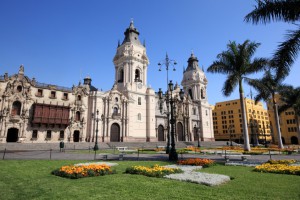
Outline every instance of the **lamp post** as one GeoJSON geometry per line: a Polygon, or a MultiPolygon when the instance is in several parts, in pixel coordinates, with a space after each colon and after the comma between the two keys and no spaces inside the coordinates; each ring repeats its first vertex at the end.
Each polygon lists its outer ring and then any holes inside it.
{"type": "Polygon", "coordinates": [[[93,118],[95,117],[96,125],[96,136],[94,148],[94,151],[97,151],[99,149],[98,144],[98,129],[99,115],[99,111],[98,108],[96,112],[96,118],[93,113],[92,115],[92,119],[93,118]]]}
{"type": "MultiPolygon", "coordinates": [[[[104,119],[105,121],[104,116],[102,113],[101,118],[101,120],[104,127],[104,119]]],[[[104,142],[104,136],[105,138],[104,132],[104,128],[103,131],[102,142],[104,142]]]]}
{"type": "Polygon", "coordinates": [[[197,147],[200,148],[201,147],[200,142],[200,134],[198,130],[199,129],[196,125],[195,123],[194,129],[195,128],[196,134],[198,137],[198,139],[197,143],[198,141],[197,147]]]}
{"type": "MultiPolygon", "coordinates": [[[[159,69],[159,71],[162,71],[162,66],[165,65],[167,73],[167,89],[169,84],[168,75],[169,67],[172,66],[173,66],[173,71],[176,71],[175,66],[178,63],[175,60],[169,59],[168,54],[166,54],[166,58],[160,62],[158,63],[159,69]]],[[[169,154],[170,148],[170,116],[169,99],[169,95],[167,90],[166,95],[166,99],[167,113],[166,111],[167,117],[167,141],[166,154],[169,154]]],[[[162,92],[160,88],[161,94],[161,98],[162,96],[162,92]]]]}

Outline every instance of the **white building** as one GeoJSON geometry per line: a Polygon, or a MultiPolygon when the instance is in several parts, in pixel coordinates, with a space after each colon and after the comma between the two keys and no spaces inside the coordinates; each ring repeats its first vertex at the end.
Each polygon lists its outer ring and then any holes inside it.
{"type": "MultiPolygon", "coordinates": [[[[34,79],[30,79],[24,75],[24,66],[20,67],[19,73],[10,77],[6,74],[0,78],[0,93],[1,97],[0,106],[0,142],[57,142],[61,140],[79,142],[95,140],[97,127],[98,127],[98,142],[127,142],[136,141],[141,142],[166,141],[168,130],[168,124],[167,115],[159,110],[160,101],[155,91],[147,86],[147,73],[149,62],[144,45],[140,43],[138,31],[132,21],[124,33],[125,37],[122,43],[118,45],[113,61],[115,68],[114,84],[111,90],[104,92],[98,90],[91,85],[91,77],[86,77],[83,84],[69,88],[37,83],[34,79]]],[[[176,85],[172,95],[176,102],[175,117],[176,121],[175,130],[175,138],[179,141],[197,141],[199,135],[202,141],[209,141],[214,140],[212,118],[212,111],[208,103],[206,91],[207,80],[203,71],[199,68],[197,58],[192,54],[188,61],[188,66],[183,75],[182,85],[185,92],[184,100],[180,102],[179,95],[180,87],[176,85]]]]}

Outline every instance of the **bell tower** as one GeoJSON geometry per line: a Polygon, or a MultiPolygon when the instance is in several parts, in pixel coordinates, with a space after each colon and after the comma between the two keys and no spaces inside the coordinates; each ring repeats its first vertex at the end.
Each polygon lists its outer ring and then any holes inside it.
{"type": "Polygon", "coordinates": [[[208,82],[204,73],[199,67],[197,57],[195,57],[193,52],[188,60],[188,66],[185,71],[184,69],[183,79],[181,83],[185,92],[189,97],[191,100],[198,101],[207,101],[207,95],[206,90],[207,84],[208,82]]]}
{"type": "Polygon", "coordinates": [[[113,60],[115,67],[115,83],[118,87],[119,90],[137,90],[142,88],[146,89],[147,85],[147,70],[149,63],[148,57],[147,57],[145,45],[142,45],[139,39],[139,32],[134,26],[133,21],[131,21],[129,26],[124,33],[125,37],[122,44],[118,43],[117,51],[113,60]]]}

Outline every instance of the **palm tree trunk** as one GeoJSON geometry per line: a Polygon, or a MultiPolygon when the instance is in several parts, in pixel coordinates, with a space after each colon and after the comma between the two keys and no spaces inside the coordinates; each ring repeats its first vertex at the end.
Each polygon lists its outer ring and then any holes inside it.
{"type": "Polygon", "coordinates": [[[246,112],[244,98],[244,94],[242,84],[242,80],[240,80],[239,83],[240,102],[241,106],[243,125],[243,129],[244,145],[244,151],[251,151],[250,145],[249,142],[249,138],[247,124],[246,112]]]}
{"type": "Polygon", "coordinates": [[[284,147],[282,142],[281,133],[279,121],[278,110],[278,106],[275,100],[275,98],[274,94],[272,94],[273,106],[274,113],[276,126],[278,139],[278,147],[279,149],[283,149],[284,147]]]}

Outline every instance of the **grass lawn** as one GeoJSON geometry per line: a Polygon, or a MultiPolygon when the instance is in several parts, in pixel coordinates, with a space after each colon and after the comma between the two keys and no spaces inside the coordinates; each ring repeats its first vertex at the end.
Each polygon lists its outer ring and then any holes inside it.
{"type": "Polygon", "coordinates": [[[229,183],[215,187],[210,187],[197,184],[172,180],[157,178],[153,178],[137,175],[123,174],[127,166],[140,165],[169,164],[165,162],[120,161],[118,166],[115,167],[118,173],[113,175],[78,179],[68,179],[50,175],[51,171],[64,165],[79,163],[85,161],[64,161],[32,160],[28,161],[14,160],[0,161],[0,199],[6,200],[13,199],[100,199],[116,200],[119,199],[125,200],[130,199],[161,199],[165,200],[170,199],[248,199],[290,199],[300,199],[300,176],[260,173],[251,171],[254,168],[245,167],[216,165],[212,167],[200,170],[204,172],[229,175],[233,178],[229,183]]]}

